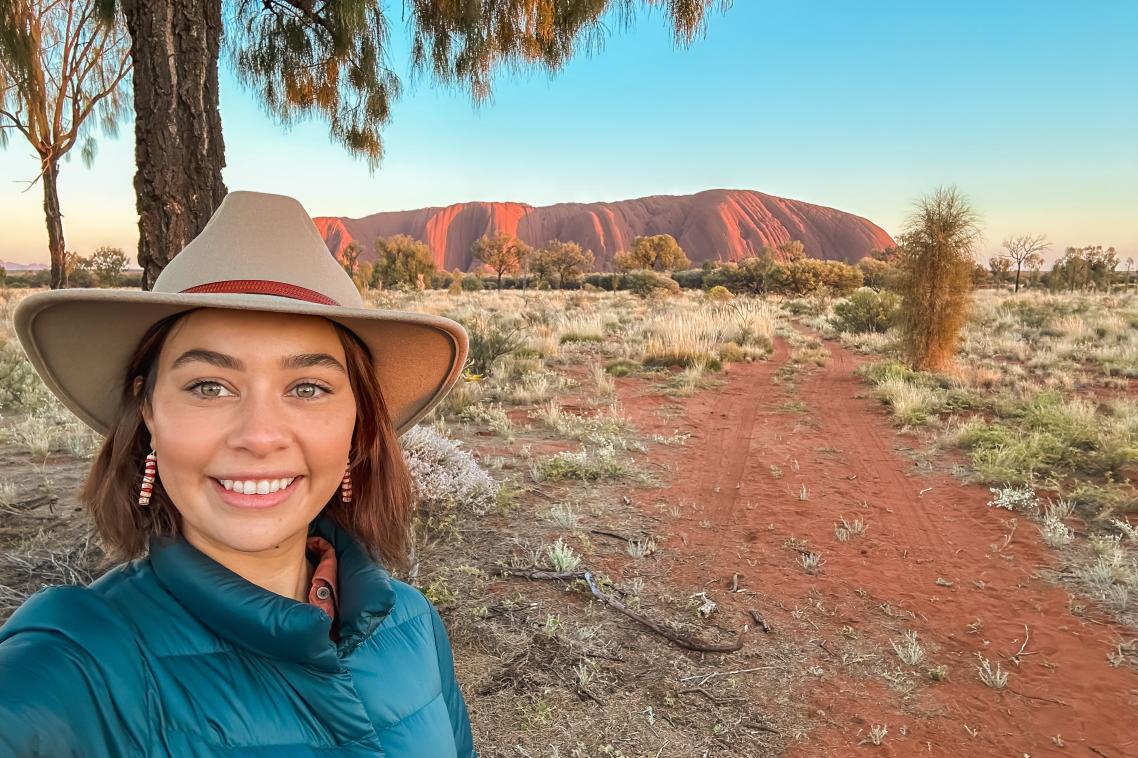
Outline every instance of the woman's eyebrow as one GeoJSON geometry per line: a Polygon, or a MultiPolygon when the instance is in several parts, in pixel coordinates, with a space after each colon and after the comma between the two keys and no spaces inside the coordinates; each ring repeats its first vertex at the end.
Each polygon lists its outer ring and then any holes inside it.
{"type": "MultiPolygon", "coordinates": [[[[195,361],[207,363],[220,368],[241,371],[246,370],[243,362],[236,358],[223,353],[206,349],[197,348],[188,350],[181,354],[172,364],[171,370],[195,361]]],[[[336,370],[346,374],[346,369],[335,357],[326,353],[305,353],[285,356],[280,360],[279,365],[282,370],[290,370],[317,367],[324,367],[336,370]]]]}

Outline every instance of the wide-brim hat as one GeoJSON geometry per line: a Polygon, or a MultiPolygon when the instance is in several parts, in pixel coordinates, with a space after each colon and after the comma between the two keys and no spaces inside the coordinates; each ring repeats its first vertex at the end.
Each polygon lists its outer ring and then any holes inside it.
{"type": "Polygon", "coordinates": [[[369,347],[395,433],[401,436],[440,402],[460,378],[468,353],[468,334],[460,324],[443,316],[366,307],[351,277],[332,256],[304,207],[292,197],[236,190],[226,196],[204,229],[161,271],[151,291],[90,288],[63,289],[31,294],[19,303],[14,312],[14,329],[31,363],[50,391],[83,422],[105,437],[118,413],[127,363],[146,331],[156,322],[178,312],[204,307],[321,316],[349,328],[369,347]]]}

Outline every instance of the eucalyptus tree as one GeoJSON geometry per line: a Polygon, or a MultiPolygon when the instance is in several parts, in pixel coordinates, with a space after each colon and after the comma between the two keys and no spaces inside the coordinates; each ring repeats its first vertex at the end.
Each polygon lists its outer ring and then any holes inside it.
{"type": "Polygon", "coordinates": [[[68,286],[63,215],[58,188],[60,164],[78,144],[83,162],[90,167],[97,152],[94,128],[101,125],[103,133],[114,135],[119,118],[126,112],[126,87],[120,86],[130,73],[129,41],[121,16],[112,16],[107,23],[99,23],[95,0],[3,0],[0,4],[0,148],[7,145],[11,136],[19,135],[31,146],[39,160],[39,170],[28,186],[41,182],[51,268],[50,287],[54,289],[68,286]]]}
{"type": "MultiPolygon", "coordinates": [[[[382,128],[389,122],[403,83],[388,63],[388,44],[393,15],[382,0],[98,0],[108,16],[117,5],[123,10],[133,40],[137,167],[135,183],[139,216],[139,262],[144,268],[142,287],[147,290],[172,256],[202,228],[227,191],[222,179],[225,151],[218,105],[218,70],[222,47],[238,77],[282,124],[315,115],[326,120],[332,140],[376,169],[383,156],[382,128]]],[[[503,67],[515,70],[534,67],[557,73],[576,53],[599,51],[609,21],[628,27],[639,8],[659,8],[666,14],[677,45],[686,45],[705,30],[709,11],[728,9],[732,0],[486,0],[473,3],[450,0],[403,0],[401,12],[410,40],[410,75],[425,75],[441,86],[466,88],[476,105],[490,100],[494,77],[503,67]]]]}

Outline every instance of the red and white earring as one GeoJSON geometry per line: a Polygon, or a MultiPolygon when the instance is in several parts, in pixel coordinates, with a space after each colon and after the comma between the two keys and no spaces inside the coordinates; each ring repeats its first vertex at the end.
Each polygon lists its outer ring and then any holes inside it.
{"type": "Polygon", "coordinates": [[[152,449],[145,460],[143,480],[138,501],[140,506],[147,506],[150,501],[156,474],[156,454],[152,449]]]}
{"type": "Polygon", "coordinates": [[[343,503],[346,504],[350,503],[352,498],[352,486],[350,474],[350,466],[346,471],[341,484],[341,498],[343,503]]]}

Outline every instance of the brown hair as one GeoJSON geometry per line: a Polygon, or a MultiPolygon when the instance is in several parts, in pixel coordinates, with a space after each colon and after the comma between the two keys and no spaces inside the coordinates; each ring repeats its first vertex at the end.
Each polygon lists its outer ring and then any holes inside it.
{"type": "MultiPolygon", "coordinates": [[[[180,532],[180,515],[162,485],[159,471],[148,506],[138,505],[144,462],[152,446],[141,412],[152,400],[161,348],[174,325],[194,309],[169,316],[155,323],[141,339],[124,372],[119,413],[92,466],[79,498],[90,512],[110,558],[128,560],[143,555],[150,535],[177,536],[180,532]],[[134,393],[136,378],[143,379],[142,392],[134,393]]],[[[352,503],[343,504],[339,489],[321,511],[356,538],[375,560],[383,560],[388,567],[403,568],[407,564],[413,508],[413,484],[376,375],[370,350],[351,330],[333,321],[346,356],[349,381],[356,400],[357,412],[349,462],[352,484],[352,503]]]]}

